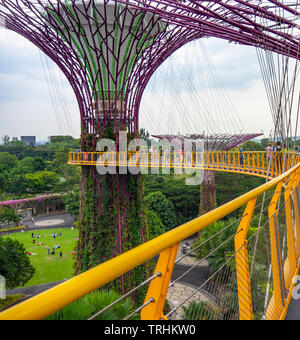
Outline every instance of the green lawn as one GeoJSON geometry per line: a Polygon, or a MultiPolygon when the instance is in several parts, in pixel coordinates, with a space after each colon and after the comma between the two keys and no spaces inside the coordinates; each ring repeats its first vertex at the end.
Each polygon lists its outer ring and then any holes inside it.
{"type": "Polygon", "coordinates": [[[26,250],[36,255],[29,256],[32,263],[36,270],[36,271],[33,277],[25,286],[31,286],[54,282],[70,278],[74,275],[73,264],[73,257],[72,253],[75,247],[76,238],[78,235],[78,231],[69,229],[51,229],[47,230],[41,230],[33,234],[40,234],[41,238],[36,240],[36,244],[33,244],[32,231],[29,231],[12,234],[9,236],[5,236],[19,241],[24,244],[26,250]],[[48,255],[48,250],[44,248],[47,246],[52,250],[55,244],[59,244],[61,248],[55,251],[55,255],[48,255]],[[50,233],[62,233],[62,236],[58,237],[54,240],[50,233]],[[60,257],[60,249],[63,253],[62,260],[60,257]],[[39,243],[45,243],[41,246],[37,245],[39,243]]]}

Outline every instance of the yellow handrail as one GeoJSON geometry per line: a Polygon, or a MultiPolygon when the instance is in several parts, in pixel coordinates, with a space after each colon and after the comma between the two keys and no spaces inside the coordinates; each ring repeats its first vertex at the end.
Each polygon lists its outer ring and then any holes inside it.
{"type": "MultiPolygon", "coordinates": [[[[166,233],[146,243],[92,269],[32,298],[5,311],[0,314],[0,320],[31,319],[43,319],[83,296],[99,288],[157,255],[177,245],[183,240],[200,231],[209,225],[220,219],[258,197],[258,196],[276,186],[286,180],[294,173],[299,181],[300,163],[293,168],[280,176],[228,203],[208,213],[166,233]]],[[[161,316],[157,308],[157,304],[162,305],[161,301],[153,301],[153,313],[148,311],[147,318],[152,315],[156,317],[161,316]]],[[[163,273],[159,279],[163,279],[167,273],[163,273]]]]}

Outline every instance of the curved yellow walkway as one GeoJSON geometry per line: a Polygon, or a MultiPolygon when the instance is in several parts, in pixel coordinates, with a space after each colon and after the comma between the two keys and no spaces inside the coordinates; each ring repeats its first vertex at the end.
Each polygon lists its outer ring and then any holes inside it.
{"type": "Polygon", "coordinates": [[[152,169],[154,168],[169,169],[167,168],[181,170],[186,169],[220,171],[228,172],[251,175],[264,178],[275,178],[300,162],[300,154],[292,152],[278,153],[274,153],[268,158],[266,152],[228,152],[219,152],[195,152],[183,154],[181,153],[151,154],[147,152],[132,152],[124,153],[110,152],[106,153],[102,152],[70,152],[69,157],[68,164],[82,166],[130,167],[136,167],[152,169]]]}

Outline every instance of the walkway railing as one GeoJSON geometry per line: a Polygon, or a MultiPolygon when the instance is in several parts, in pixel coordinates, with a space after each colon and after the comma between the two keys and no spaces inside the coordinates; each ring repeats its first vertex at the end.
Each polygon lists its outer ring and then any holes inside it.
{"type": "Polygon", "coordinates": [[[290,152],[273,153],[268,156],[266,152],[224,152],[220,151],[214,152],[192,152],[182,153],[178,152],[151,153],[142,151],[138,153],[136,152],[106,152],[70,152],[68,163],[72,165],[89,166],[126,167],[137,167],[147,169],[159,168],[166,169],[187,169],[221,171],[238,173],[256,176],[266,178],[274,178],[296,165],[300,160],[300,153],[290,152]]]}
{"type": "MultiPolygon", "coordinates": [[[[300,254],[300,163],[287,172],[242,196],[196,219],[170,231],[146,243],[67,281],[62,284],[9,309],[0,314],[0,319],[43,319],[89,293],[94,291],[136,267],[160,255],[153,275],[133,291],[149,286],[144,303],[136,308],[127,318],[137,315],[144,320],[156,320],[169,318],[206,319],[212,318],[233,319],[283,319],[290,301],[293,287],[293,277],[298,274],[300,254]],[[178,262],[189,257],[188,255],[178,259],[178,251],[183,241],[196,233],[201,233],[197,246],[192,251],[200,256],[192,259],[196,262],[174,279],[172,275],[174,269],[179,268],[178,262]],[[209,271],[202,281],[185,288],[178,298],[168,311],[164,311],[166,299],[170,300],[174,287],[184,282],[183,276],[188,275],[191,270],[202,269],[205,264],[209,266],[209,271]],[[238,213],[242,207],[240,221],[225,225],[225,227],[210,237],[204,233],[214,228],[213,223],[234,212],[238,213]]],[[[98,317],[104,311],[95,311],[91,319],[98,317]]],[[[129,292],[125,297],[132,296],[133,292],[129,292]]]]}

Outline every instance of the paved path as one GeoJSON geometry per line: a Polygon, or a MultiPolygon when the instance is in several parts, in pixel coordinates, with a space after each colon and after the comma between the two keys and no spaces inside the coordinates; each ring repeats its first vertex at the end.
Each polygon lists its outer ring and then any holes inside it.
{"type": "Polygon", "coordinates": [[[300,320],[300,298],[299,300],[295,300],[292,298],[289,306],[287,312],[285,320],[300,320]]]}
{"type": "Polygon", "coordinates": [[[300,294],[299,280],[298,280],[296,285],[295,285],[293,293],[297,293],[292,295],[295,295],[293,296],[292,296],[287,312],[285,320],[300,320],[300,297],[299,292],[300,294]]]}
{"type": "MultiPolygon", "coordinates": [[[[192,301],[202,302],[206,302],[211,301],[209,293],[202,290],[195,293],[195,289],[196,291],[210,274],[208,263],[206,262],[199,265],[192,270],[185,276],[182,278],[171,287],[169,289],[167,295],[167,299],[171,306],[171,309],[174,309],[178,306],[180,306],[169,318],[173,320],[182,320],[184,311],[183,307],[187,307],[192,301]]],[[[175,265],[171,281],[173,281],[188,270],[192,266],[198,263],[198,262],[194,256],[185,256],[180,262],[175,265]]],[[[184,242],[182,242],[179,247],[177,255],[177,259],[182,257],[181,250],[184,242]]]]}

